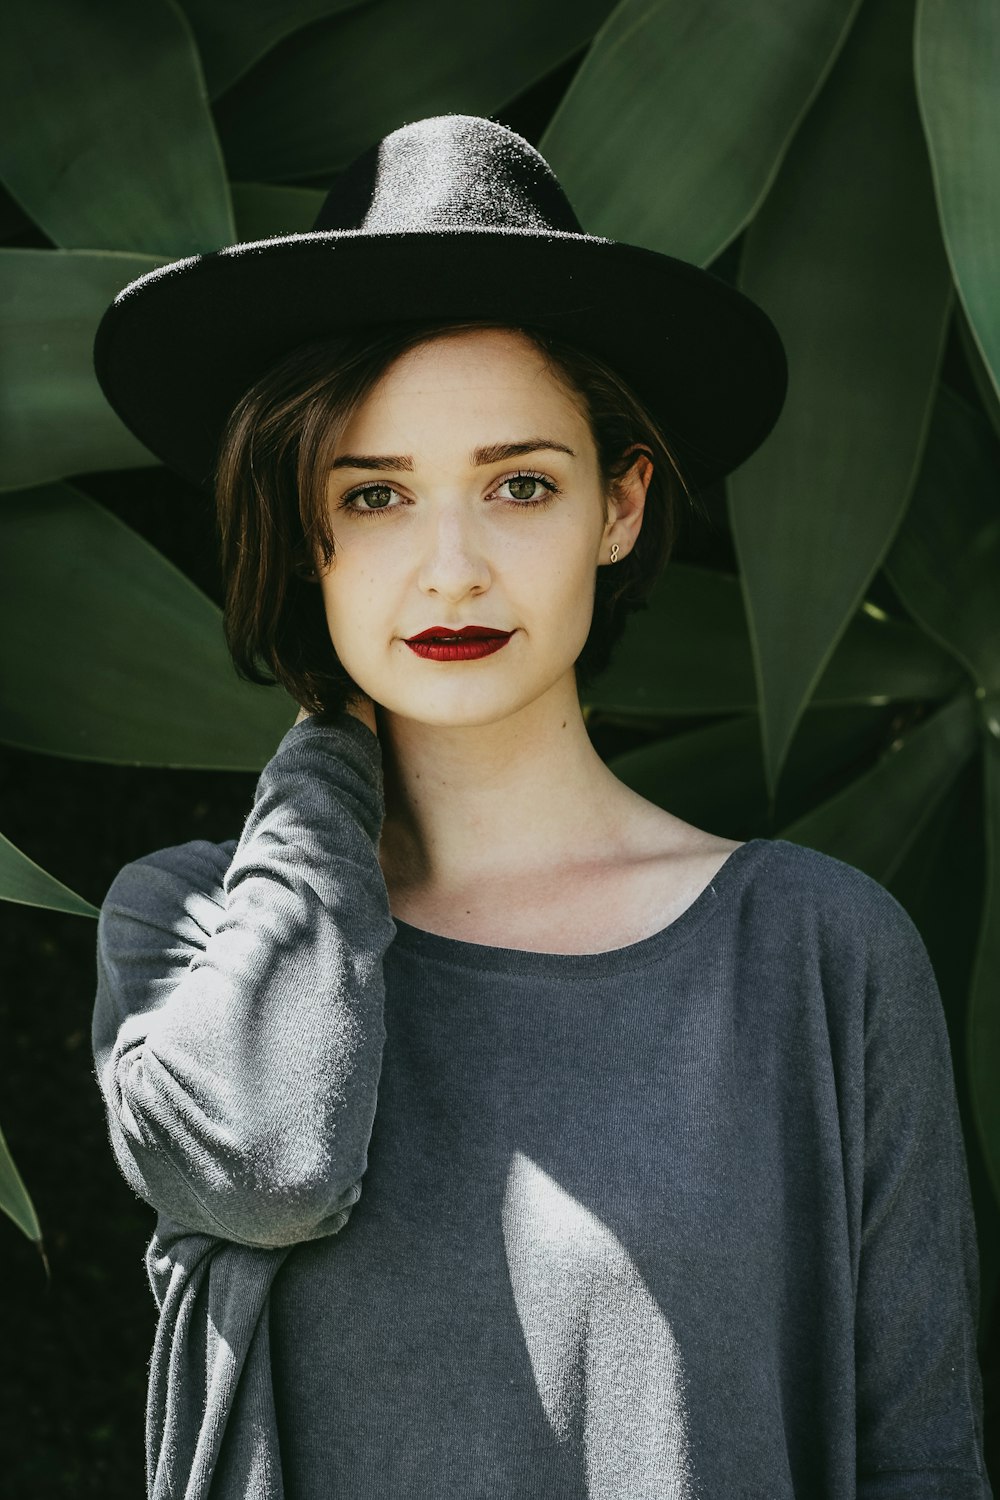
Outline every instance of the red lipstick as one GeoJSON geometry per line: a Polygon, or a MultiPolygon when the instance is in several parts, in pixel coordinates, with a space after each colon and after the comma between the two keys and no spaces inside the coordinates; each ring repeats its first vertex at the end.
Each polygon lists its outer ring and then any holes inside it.
{"type": "Polygon", "coordinates": [[[406,643],[415,653],[425,659],[444,661],[457,661],[474,659],[492,654],[504,646],[513,632],[499,631],[492,627],[472,625],[461,627],[434,626],[408,639],[406,643]]]}

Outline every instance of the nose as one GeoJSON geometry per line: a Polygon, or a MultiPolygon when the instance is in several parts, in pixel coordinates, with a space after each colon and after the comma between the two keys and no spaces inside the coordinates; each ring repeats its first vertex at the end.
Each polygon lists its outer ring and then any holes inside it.
{"type": "Polygon", "coordinates": [[[418,583],[422,591],[452,601],[458,601],[470,594],[477,595],[485,591],[491,583],[491,572],[476,522],[462,505],[438,507],[437,513],[428,519],[424,547],[420,561],[418,583]]]}

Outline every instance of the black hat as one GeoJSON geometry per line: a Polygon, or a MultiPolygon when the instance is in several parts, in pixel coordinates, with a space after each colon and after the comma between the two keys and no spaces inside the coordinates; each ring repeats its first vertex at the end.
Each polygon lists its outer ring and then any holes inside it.
{"type": "Polygon", "coordinates": [[[448,114],[412,122],[390,133],[351,164],[328,193],[312,231],[241,243],[159,267],[124,287],[104,314],[95,338],[94,365],[103,392],[126,426],[160,459],[194,483],[210,486],[219,442],[230,412],[243,393],[288,351],[321,338],[408,320],[485,318],[540,326],[600,356],[623,377],[659,422],[692,490],[735,470],[764,440],[780,414],[787,383],[786,357],[778,332],[758,305],[712,273],[671,256],[584,232],[550,166],[520,134],[484,117],[448,114]]]}

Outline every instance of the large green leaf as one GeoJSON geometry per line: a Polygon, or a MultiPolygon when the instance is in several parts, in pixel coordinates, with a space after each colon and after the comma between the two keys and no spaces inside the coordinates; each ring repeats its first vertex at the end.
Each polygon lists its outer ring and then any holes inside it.
{"type": "Polygon", "coordinates": [[[587,231],[624,240],[707,266],[754,216],[803,117],[833,63],[858,8],[859,0],[773,0],[769,6],[749,6],[742,0],[623,0],[597,35],[538,146],[557,173],[587,231]]]}
{"type": "Polygon", "coordinates": [[[947,0],[918,0],[915,42],[916,88],[932,164],[943,232],[959,295],[969,318],[973,336],[989,372],[995,395],[1000,397],[1000,299],[996,296],[1000,275],[1000,194],[997,190],[997,144],[1000,139],[1000,9],[995,0],[965,0],[958,10],[947,0]]]}
{"type": "MultiPolygon", "coordinates": [[[[581,694],[588,705],[607,714],[643,715],[656,719],[685,714],[756,712],[756,691],[750,645],[738,578],[692,565],[672,563],[657,582],[646,608],[631,616],[610,667],[581,694]]],[[[817,707],[876,704],[905,699],[939,699],[951,694],[963,678],[945,650],[907,622],[893,620],[871,605],[865,605],[855,616],[824,672],[811,702],[817,707]]]]}
{"type": "Polygon", "coordinates": [[[108,252],[0,249],[0,335],[5,353],[0,388],[0,490],[21,488],[78,473],[151,464],[156,461],[113,412],[98,384],[93,367],[93,337],[104,310],[125,284],[164,263],[161,259],[108,252]]]}
{"type": "Polygon", "coordinates": [[[937,806],[976,751],[978,743],[977,716],[971,691],[963,691],[938,710],[932,717],[893,742],[876,766],[831,798],[782,829],[780,837],[816,848],[863,870],[885,885],[937,806]]]}
{"type": "Polygon", "coordinates": [[[71,0],[6,0],[0,63],[0,176],[31,218],[61,247],[122,250],[180,257],[230,244],[234,236],[227,184],[195,44],[184,16],[172,0],[106,0],[82,5],[71,0]]]}
{"type": "Polygon", "coordinates": [[[295,718],[296,706],[282,688],[259,688],[239,680],[227,654],[218,607],[151,546],[98,503],[67,485],[52,485],[4,497],[0,510],[4,580],[0,595],[0,634],[20,648],[8,651],[0,692],[0,741],[38,753],[121,764],[259,771],[295,718]]]}
{"type": "Polygon", "coordinates": [[[504,5],[475,6],[464,0],[381,0],[289,37],[217,104],[216,117],[232,177],[273,181],[324,175],[341,168],[390,131],[415,119],[451,112],[490,115],[578,50],[602,24],[612,7],[611,0],[510,0],[504,5]]]}
{"type": "Polygon", "coordinates": [[[209,92],[213,98],[230,86],[283,38],[313,22],[354,7],[361,0],[256,0],[249,6],[245,0],[180,0],[197,42],[209,92]]]}
{"type": "Polygon", "coordinates": [[[96,917],[99,910],[39,866],[5,837],[0,834],[0,899],[81,915],[96,917]]]}
{"type": "Polygon", "coordinates": [[[913,0],[885,0],[863,6],[832,74],[785,159],[775,185],[746,237],[739,284],[772,315],[789,348],[790,386],[786,409],[765,445],[729,479],[730,515],[745,593],[761,699],[765,767],[773,791],[797,721],[880,562],[906,508],[921,455],[952,293],[913,91],[910,49],[913,0]]]}
{"type": "Polygon", "coordinates": [[[41,1240],[41,1230],[36,1211],[11,1155],[2,1131],[0,1129],[0,1208],[12,1219],[28,1238],[40,1244],[41,1240]]]}
{"type": "Polygon", "coordinates": [[[935,404],[924,460],[908,512],[885,562],[885,572],[904,605],[929,635],[962,661],[980,688],[980,696],[1000,691],[1000,471],[997,466],[995,440],[987,422],[954,392],[942,385],[935,404]]]}

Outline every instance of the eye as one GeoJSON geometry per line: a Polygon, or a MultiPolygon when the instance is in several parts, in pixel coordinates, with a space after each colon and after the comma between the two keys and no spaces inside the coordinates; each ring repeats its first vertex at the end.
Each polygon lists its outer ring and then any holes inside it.
{"type": "MultiPolygon", "coordinates": [[[[510,487],[511,499],[509,503],[513,503],[523,508],[524,506],[546,504],[558,491],[558,486],[551,480],[540,474],[529,471],[521,471],[502,480],[492,494],[496,496],[503,487],[510,487]],[[544,493],[539,493],[540,488],[544,488],[544,493]]],[[[508,498],[501,495],[501,499],[508,498]]]]}
{"type": "Polygon", "coordinates": [[[382,483],[363,486],[349,492],[340,503],[340,508],[348,510],[357,515],[374,515],[385,511],[401,508],[390,504],[391,497],[397,493],[391,486],[382,483]],[[367,501],[370,496],[374,503],[355,506],[353,503],[355,499],[363,499],[367,501]]]}

